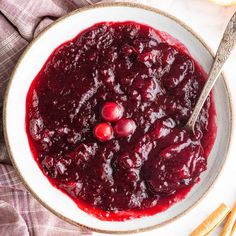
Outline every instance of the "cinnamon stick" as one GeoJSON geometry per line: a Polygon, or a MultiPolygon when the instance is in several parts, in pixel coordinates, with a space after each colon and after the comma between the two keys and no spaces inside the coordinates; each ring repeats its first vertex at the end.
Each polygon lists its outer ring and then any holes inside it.
{"type": "Polygon", "coordinates": [[[226,205],[222,203],[218,208],[214,211],[198,226],[189,236],[206,236],[206,235],[211,233],[211,231],[215,229],[223,220],[228,214],[230,210],[226,205]]]}
{"type": "Polygon", "coordinates": [[[231,234],[231,232],[235,223],[236,217],[236,201],[228,217],[227,216],[227,220],[221,233],[221,236],[230,236],[231,234]]]}
{"type": "Polygon", "coordinates": [[[231,232],[230,236],[235,236],[236,234],[236,221],[235,221],[232,229],[231,232]]]}

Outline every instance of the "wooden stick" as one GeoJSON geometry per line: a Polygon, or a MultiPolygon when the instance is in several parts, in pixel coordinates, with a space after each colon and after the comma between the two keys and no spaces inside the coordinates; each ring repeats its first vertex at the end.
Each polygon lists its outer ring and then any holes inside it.
{"type": "Polygon", "coordinates": [[[198,226],[189,236],[204,236],[208,234],[220,224],[227,215],[228,214],[230,210],[226,205],[222,203],[218,208],[214,211],[198,226]]]}
{"type": "Polygon", "coordinates": [[[236,234],[236,221],[235,221],[231,232],[230,236],[235,236],[236,234]]]}
{"type": "Polygon", "coordinates": [[[236,218],[236,201],[235,203],[231,211],[231,212],[227,218],[227,220],[221,233],[221,236],[230,236],[231,232],[235,222],[236,218]]]}
{"type": "Polygon", "coordinates": [[[210,232],[205,235],[206,236],[210,236],[214,230],[215,229],[221,224],[224,219],[223,217],[221,221],[219,221],[219,223],[214,226],[210,231],[210,232]]]}
{"type": "Polygon", "coordinates": [[[212,228],[210,232],[205,235],[206,236],[210,236],[214,230],[215,229],[221,224],[224,219],[223,217],[222,220],[217,223],[219,224],[217,224],[212,228]]]}

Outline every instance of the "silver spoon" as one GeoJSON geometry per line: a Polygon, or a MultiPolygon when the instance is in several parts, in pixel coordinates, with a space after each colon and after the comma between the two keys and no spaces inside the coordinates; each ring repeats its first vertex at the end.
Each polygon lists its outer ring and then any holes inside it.
{"type": "Polygon", "coordinates": [[[220,74],[222,70],[223,66],[230,55],[233,48],[234,48],[236,41],[236,11],[230,20],[226,28],[216,54],[215,59],[212,66],[207,80],[202,91],[195,107],[188,121],[185,126],[186,129],[194,133],[194,128],[196,121],[204,103],[220,74]]]}

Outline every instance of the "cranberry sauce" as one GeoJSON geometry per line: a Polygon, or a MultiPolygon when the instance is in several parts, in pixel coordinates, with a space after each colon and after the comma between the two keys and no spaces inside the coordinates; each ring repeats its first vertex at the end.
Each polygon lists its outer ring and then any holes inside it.
{"type": "Polygon", "coordinates": [[[87,29],[71,40],[58,47],[51,55],[33,82],[28,92],[26,106],[26,129],[32,153],[40,168],[52,184],[72,198],[81,209],[101,219],[119,221],[147,215],[152,215],[166,209],[176,202],[184,198],[194,184],[199,181],[199,176],[207,167],[207,158],[215,140],[216,130],[213,97],[209,96],[198,118],[195,135],[190,134],[182,128],[188,119],[206,80],[206,75],[199,65],[194,60],[183,45],[166,33],[160,32],[148,26],[132,22],[122,23],[99,23],[87,29]]]}

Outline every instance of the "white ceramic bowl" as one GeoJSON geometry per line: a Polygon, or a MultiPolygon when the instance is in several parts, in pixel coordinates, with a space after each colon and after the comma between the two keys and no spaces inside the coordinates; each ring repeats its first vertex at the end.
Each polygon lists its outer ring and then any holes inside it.
{"type": "Polygon", "coordinates": [[[125,21],[130,20],[149,25],[162,31],[166,31],[186,45],[191,54],[202,66],[208,73],[213,60],[212,53],[202,40],[186,26],[175,18],[161,11],[152,8],[130,3],[114,3],[112,4],[101,4],[86,8],[80,9],[59,20],[39,35],[27,48],[18,63],[12,75],[6,95],[4,110],[4,125],[5,137],[9,153],[15,167],[18,171],[23,181],[30,191],[41,203],[55,214],[71,223],[86,227],[95,231],[106,233],[121,233],[136,232],[153,228],[174,219],[189,209],[199,201],[208,190],[215,180],[222,168],[225,161],[230,140],[231,132],[231,108],[229,95],[223,76],[219,79],[214,88],[214,96],[216,107],[218,131],[214,146],[209,157],[208,170],[202,174],[200,183],[196,184],[184,200],[174,205],[166,211],[155,215],[127,221],[123,222],[116,222],[102,221],[90,215],[79,209],[75,203],[66,195],[52,186],[43,174],[34,160],[29,147],[25,129],[25,111],[26,95],[31,83],[48,57],[57,46],[75,36],[81,31],[96,23],[104,21],[125,21]]]}

